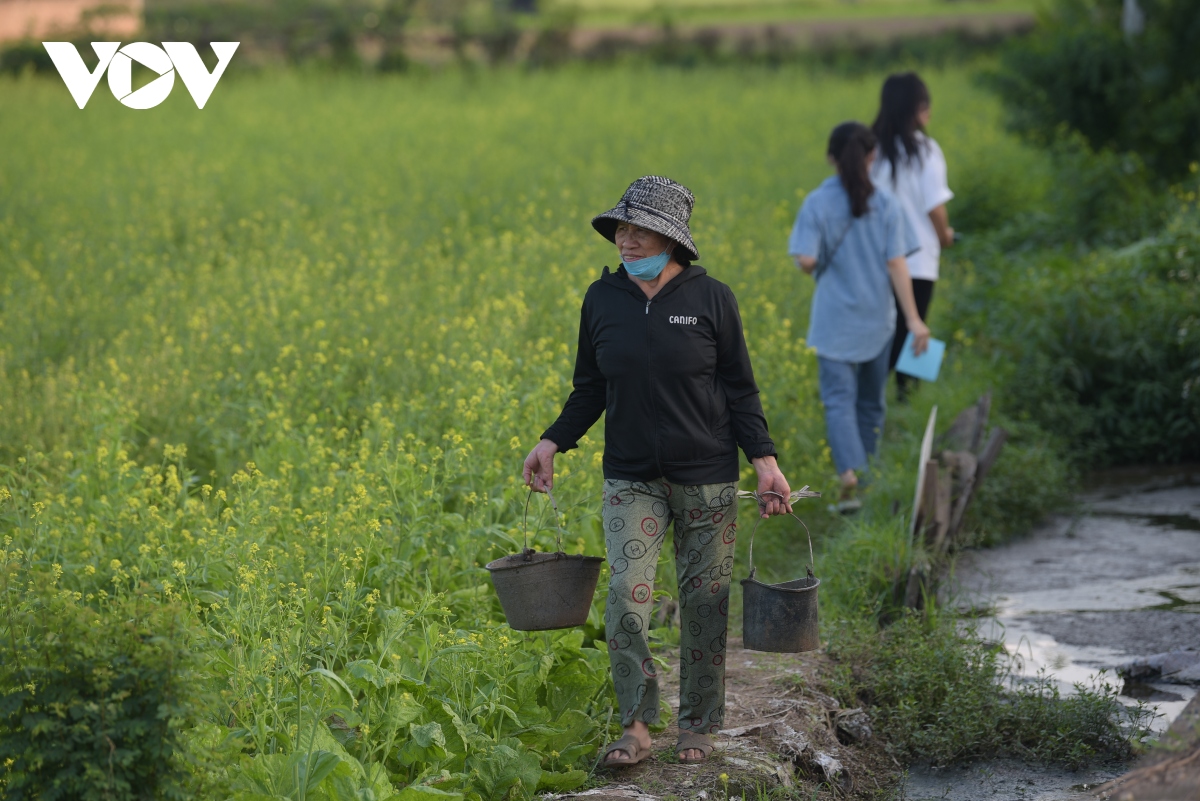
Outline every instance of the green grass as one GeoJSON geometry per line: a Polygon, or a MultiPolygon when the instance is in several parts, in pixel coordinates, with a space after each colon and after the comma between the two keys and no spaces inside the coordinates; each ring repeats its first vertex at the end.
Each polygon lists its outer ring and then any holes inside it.
{"type": "Polygon", "coordinates": [[[1010,657],[1003,650],[967,634],[950,614],[908,614],[883,631],[851,624],[835,632],[829,650],[839,659],[832,690],[846,706],[868,705],[872,710],[875,731],[885,739],[891,752],[900,758],[946,764],[956,760],[1007,757],[1063,764],[1074,770],[1097,760],[1129,759],[1148,738],[1155,713],[1143,705],[1126,709],[1117,699],[1111,676],[1102,673],[1088,684],[1076,684],[1073,695],[1062,697],[1054,680],[1043,675],[1024,682],[1012,682],[1010,657]]]}
{"type": "MultiPolygon", "coordinates": [[[[829,491],[834,483],[811,355],[803,341],[812,286],[786,259],[785,239],[802,196],[826,176],[824,138],[837,121],[871,117],[881,75],[842,79],[797,68],[658,71],[630,67],[368,79],[310,74],[227,75],[203,112],[179,90],[158,110],[130,112],[101,90],[81,112],[57,79],[0,80],[0,299],[0,553],[5,631],[16,653],[45,641],[64,602],[116,615],[130,604],[158,604],[182,614],[199,676],[190,713],[179,722],[189,749],[226,754],[196,776],[246,795],[340,798],[348,786],[377,795],[428,782],[459,797],[488,799],[580,784],[611,719],[606,656],[577,633],[522,635],[507,630],[481,564],[520,547],[520,461],[568,395],[581,294],[615,254],[587,223],[642,173],[666,173],[689,186],[699,199],[692,225],[705,267],[735,289],[769,420],[789,479],[829,491]]],[[[1026,203],[1045,193],[1046,159],[1002,133],[998,108],[963,71],[929,72],[937,136],[951,162],[956,215],[981,221],[1006,210],[995,197],[1026,203]]],[[[812,504],[829,620],[858,613],[909,551],[899,525],[879,523],[859,538],[812,504]]],[[[933,332],[954,341],[943,382],[924,388],[912,410],[893,417],[876,506],[911,497],[912,442],[927,404],[965,405],[989,380],[958,332],[942,329],[935,306],[933,332]]],[[[558,493],[573,551],[602,552],[597,509],[601,427],[578,450],[558,460],[558,493]]],[[[758,533],[767,577],[795,578],[807,559],[794,533],[776,522],[758,533]]],[[[19,662],[0,660],[13,687],[25,682],[19,662]]],[[[32,779],[26,761],[0,775],[14,783],[32,779]]],[[[546,511],[539,512],[537,545],[551,548],[546,511]]],[[[63,657],[78,658],[73,642],[56,641],[63,657]]],[[[587,631],[600,624],[601,591],[587,631]]]]}

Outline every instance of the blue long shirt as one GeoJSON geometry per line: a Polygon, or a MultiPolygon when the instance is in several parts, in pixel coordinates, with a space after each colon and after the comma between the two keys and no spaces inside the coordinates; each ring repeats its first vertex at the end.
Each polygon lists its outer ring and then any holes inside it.
{"type": "Polygon", "coordinates": [[[896,307],[886,262],[896,257],[910,255],[919,249],[919,242],[896,197],[885,187],[877,185],[868,203],[868,212],[859,218],[852,217],[849,198],[838,176],[831,176],[806,197],[798,213],[789,241],[789,254],[825,259],[837,247],[830,262],[817,274],[807,341],[821,357],[841,362],[860,363],[875,359],[888,344],[896,328],[896,307]]]}

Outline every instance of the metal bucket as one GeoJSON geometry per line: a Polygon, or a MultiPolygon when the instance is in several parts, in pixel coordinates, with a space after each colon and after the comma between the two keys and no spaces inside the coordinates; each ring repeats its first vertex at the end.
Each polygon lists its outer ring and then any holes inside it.
{"type": "Polygon", "coordinates": [[[771,652],[793,653],[819,649],[818,604],[818,588],[821,582],[810,571],[807,577],[779,584],[765,584],[750,577],[741,581],[743,589],[743,644],[746,649],[771,652]]]}
{"type": "MultiPolygon", "coordinates": [[[[809,535],[810,562],[806,577],[778,584],[766,584],[755,579],[755,569],[753,565],[753,539],[757,521],[751,533],[750,556],[750,576],[740,582],[743,588],[743,644],[746,649],[770,652],[793,653],[819,649],[818,602],[818,589],[821,581],[813,574],[811,535],[809,535]]],[[[808,531],[801,520],[793,514],[794,518],[808,531]]]]}
{"type": "MultiPolygon", "coordinates": [[[[526,504],[525,523],[525,548],[522,552],[495,560],[486,565],[509,626],[516,630],[535,631],[576,627],[586,622],[591,606],[604,557],[569,555],[562,551],[562,528],[558,527],[558,553],[540,553],[528,547],[528,508],[532,490],[526,504]]],[[[547,493],[554,509],[556,524],[558,520],[557,508],[552,496],[547,493]]]]}
{"type": "Polygon", "coordinates": [[[529,631],[568,628],[581,625],[587,620],[604,558],[595,556],[573,555],[562,553],[539,553],[528,548],[524,553],[507,556],[489,563],[486,567],[491,573],[491,577],[509,626],[516,630],[529,631]]]}

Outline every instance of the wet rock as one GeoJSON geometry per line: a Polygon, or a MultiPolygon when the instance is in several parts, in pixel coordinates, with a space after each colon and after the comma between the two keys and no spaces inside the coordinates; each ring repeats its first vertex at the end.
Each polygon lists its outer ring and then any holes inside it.
{"type": "Polygon", "coordinates": [[[1185,650],[1179,650],[1138,658],[1117,666],[1116,671],[1125,679],[1137,681],[1155,680],[1169,683],[1188,684],[1200,684],[1200,651],[1189,648],[1185,650]]]}
{"type": "Polygon", "coordinates": [[[868,741],[873,736],[869,717],[864,710],[857,708],[848,710],[840,710],[835,715],[836,732],[839,742],[846,744],[854,744],[868,741]]]}
{"type": "Polygon", "coordinates": [[[1175,683],[1200,685],[1200,663],[1196,663],[1192,665],[1168,676],[1164,676],[1164,679],[1175,683]]]}

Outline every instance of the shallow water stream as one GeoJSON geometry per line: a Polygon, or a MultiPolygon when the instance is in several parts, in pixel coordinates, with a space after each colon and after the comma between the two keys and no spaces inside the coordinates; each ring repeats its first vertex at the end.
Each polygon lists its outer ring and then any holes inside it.
{"type": "MultiPolygon", "coordinates": [[[[1121,701],[1133,705],[1142,700],[1160,714],[1152,728],[1163,731],[1199,689],[1195,686],[1157,682],[1125,685],[1111,669],[1134,658],[1188,647],[1200,649],[1200,467],[1167,470],[1128,470],[1097,475],[1080,498],[1078,512],[1056,518],[1029,536],[999,548],[967,552],[959,558],[952,586],[955,604],[983,611],[980,632],[1015,654],[1018,675],[1033,676],[1044,670],[1069,695],[1076,683],[1093,684],[1104,669],[1103,679],[1122,689],[1121,701]]],[[[1105,770],[1070,772],[1038,769],[1009,762],[993,762],[948,771],[914,770],[905,788],[906,799],[1024,798],[1045,801],[1091,798],[1083,790],[1110,776],[1105,770]]]]}

